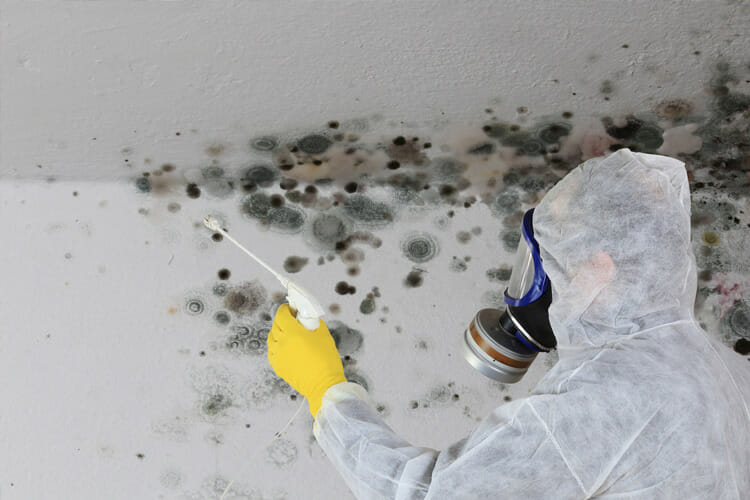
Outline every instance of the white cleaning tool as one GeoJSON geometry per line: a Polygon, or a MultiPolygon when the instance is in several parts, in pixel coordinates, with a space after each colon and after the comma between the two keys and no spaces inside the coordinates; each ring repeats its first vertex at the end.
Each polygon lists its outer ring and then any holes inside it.
{"type": "Polygon", "coordinates": [[[221,227],[221,223],[214,216],[206,216],[203,223],[210,229],[221,234],[226,238],[237,246],[274,275],[281,283],[287,291],[287,299],[294,315],[296,312],[296,318],[298,322],[308,330],[313,331],[317,329],[320,323],[319,319],[324,313],[324,309],[311,293],[289,279],[278,273],[233,238],[221,227]]]}

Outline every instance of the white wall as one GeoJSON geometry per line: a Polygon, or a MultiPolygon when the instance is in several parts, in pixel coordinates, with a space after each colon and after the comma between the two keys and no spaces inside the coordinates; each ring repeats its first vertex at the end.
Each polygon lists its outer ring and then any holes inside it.
{"type": "MultiPolygon", "coordinates": [[[[510,387],[490,382],[469,367],[458,350],[463,329],[478,308],[496,304],[505,284],[487,279],[486,270],[512,264],[513,216],[535,204],[547,188],[520,188],[502,176],[518,173],[522,181],[565,174],[551,161],[575,162],[604,152],[619,140],[608,135],[599,119],[611,116],[617,125],[633,113],[664,134],[659,151],[685,159],[699,200],[693,238],[702,274],[698,318],[729,346],[746,333],[742,306],[750,286],[750,206],[741,168],[720,166],[745,157],[741,144],[750,134],[742,97],[750,94],[747,2],[645,1],[269,1],[0,1],[0,217],[5,223],[0,254],[0,395],[0,498],[214,498],[231,478],[239,481],[230,498],[351,498],[348,491],[313,439],[306,407],[279,444],[263,447],[300,404],[269,377],[265,355],[240,354],[226,346],[233,326],[264,324],[259,314],[231,314],[229,326],[217,323],[212,315],[227,308],[213,292],[219,268],[231,269],[230,288],[257,279],[267,291],[265,309],[272,314],[275,281],[226,242],[215,243],[199,222],[207,212],[221,216],[234,234],[278,269],[291,254],[310,259],[296,279],[313,290],[323,304],[341,306],[324,317],[361,330],[364,344],[351,352],[353,372],[364,378],[388,423],[414,443],[441,449],[469,433],[483,416],[508,398],[522,398],[557,358],[541,355],[521,384],[510,387]],[[299,233],[288,234],[245,217],[238,173],[254,162],[272,163],[273,155],[250,149],[250,138],[270,134],[291,145],[307,133],[334,134],[327,121],[339,120],[341,133],[354,134],[368,178],[357,179],[366,194],[389,204],[395,219],[379,228],[353,218],[347,223],[380,239],[383,245],[353,244],[364,256],[358,276],[349,276],[345,257],[312,242],[310,223],[319,213],[339,213],[330,205],[356,175],[342,144],[285,174],[305,184],[330,175],[334,184],[320,187],[316,201],[301,207],[307,218],[299,233]],[[533,136],[545,120],[559,121],[563,112],[573,112],[571,133],[541,156],[526,156],[517,145],[492,140],[492,153],[471,155],[466,150],[489,139],[481,127],[487,123],[513,122],[533,136]],[[403,157],[400,172],[419,172],[410,162],[422,151],[433,187],[406,200],[377,185],[390,159],[403,157]],[[454,198],[438,195],[440,157],[462,162],[471,185],[454,198]],[[440,248],[433,260],[417,265],[403,255],[401,244],[414,230],[430,233],[440,248]],[[505,215],[492,212],[497,194],[519,193],[518,205],[505,215]],[[380,289],[375,314],[361,314],[359,305],[375,285],[380,289]],[[392,138],[418,136],[416,151],[392,149],[392,138]],[[403,279],[416,266],[422,270],[424,286],[405,289],[403,279]],[[190,315],[185,303],[198,296],[206,306],[201,315],[190,315]],[[333,288],[342,279],[358,288],[355,295],[338,295],[333,288]],[[200,168],[212,165],[225,169],[225,179],[208,178],[200,168]],[[197,200],[185,195],[186,183],[197,182],[203,191],[197,200]],[[207,405],[219,394],[229,405],[214,411],[207,405]],[[715,133],[732,139],[719,147],[710,139],[715,133]],[[466,244],[457,233],[478,228],[466,244]],[[676,99],[678,111],[662,105],[676,99]]],[[[283,193],[276,182],[266,193],[283,193]]]]}
{"type": "Polygon", "coordinates": [[[2,6],[2,121],[0,125],[3,175],[17,177],[121,178],[127,174],[121,149],[130,148],[135,164],[145,159],[176,162],[198,161],[206,146],[218,140],[245,154],[249,137],[258,133],[313,129],[333,120],[382,116],[384,123],[425,125],[446,124],[460,125],[481,118],[483,109],[490,106],[502,116],[514,118],[518,106],[525,106],[533,117],[564,108],[575,112],[605,114],[647,109],[666,97],[690,97],[703,92],[707,67],[720,55],[736,60],[746,55],[748,7],[744,2],[704,1],[653,2],[649,1],[488,1],[228,1],[208,2],[44,1],[4,0],[2,6]],[[603,80],[613,81],[615,98],[605,103],[599,90],[603,80]]]}

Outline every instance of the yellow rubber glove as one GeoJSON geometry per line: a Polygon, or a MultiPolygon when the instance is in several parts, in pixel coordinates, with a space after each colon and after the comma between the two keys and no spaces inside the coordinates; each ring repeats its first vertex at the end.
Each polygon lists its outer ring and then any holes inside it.
{"type": "Polygon", "coordinates": [[[306,329],[293,317],[288,304],[283,304],[278,309],[270,332],[267,338],[269,363],[276,373],[280,377],[308,400],[310,412],[315,419],[322,402],[322,397],[330,387],[341,382],[346,382],[342,363],[333,338],[326,324],[321,320],[320,325],[314,332],[306,329]]]}

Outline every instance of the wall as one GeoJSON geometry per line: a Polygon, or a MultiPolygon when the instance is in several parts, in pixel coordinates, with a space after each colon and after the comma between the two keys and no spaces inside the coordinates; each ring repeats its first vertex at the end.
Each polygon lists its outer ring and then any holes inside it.
{"type": "Polygon", "coordinates": [[[555,353],[540,356],[521,384],[498,385],[474,371],[460,356],[461,334],[477,308],[499,305],[518,238],[519,217],[578,162],[623,146],[685,160],[693,191],[693,243],[701,274],[696,314],[708,331],[745,356],[750,335],[749,277],[750,59],[746,43],[749,18],[747,2],[413,2],[363,1],[81,2],[4,0],[0,5],[0,211],[7,226],[0,267],[5,286],[0,294],[0,363],[6,406],[0,417],[0,498],[217,498],[229,480],[237,479],[229,498],[348,498],[350,494],[314,441],[306,408],[271,447],[264,446],[297,409],[301,399],[268,370],[263,341],[282,292],[271,276],[200,224],[203,215],[217,214],[236,238],[314,291],[325,306],[350,378],[367,386],[388,424],[415,443],[440,449],[467,435],[484,415],[506,401],[524,396],[555,361],[555,353]]]}

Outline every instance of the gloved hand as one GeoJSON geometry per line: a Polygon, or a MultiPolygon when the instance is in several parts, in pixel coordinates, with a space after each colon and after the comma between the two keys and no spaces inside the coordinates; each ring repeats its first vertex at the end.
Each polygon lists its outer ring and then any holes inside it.
{"type": "Polygon", "coordinates": [[[315,419],[322,402],[322,397],[330,387],[341,382],[346,382],[342,363],[333,338],[325,323],[321,319],[320,326],[314,331],[306,330],[293,316],[287,303],[279,307],[267,340],[269,363],[279,377],[283,379],[308,400],[310,412],[315,419]]]}

